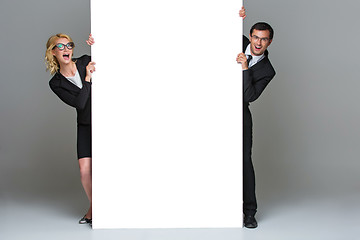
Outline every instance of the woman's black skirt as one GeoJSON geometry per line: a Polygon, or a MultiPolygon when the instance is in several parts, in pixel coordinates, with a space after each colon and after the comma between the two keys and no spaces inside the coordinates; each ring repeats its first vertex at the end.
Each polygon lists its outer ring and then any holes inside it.
{"type": "Polygon", "coordinates": [[[91,129],[91,125],[86,125],[78,124],[77,131],[77,145],[78,159],[88,157],[92,157],[92,144],[91,129]]]}

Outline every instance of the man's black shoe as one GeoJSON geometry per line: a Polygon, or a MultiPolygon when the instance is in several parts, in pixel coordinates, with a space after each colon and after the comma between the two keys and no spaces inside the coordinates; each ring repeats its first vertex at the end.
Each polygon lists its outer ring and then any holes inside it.
{"type": "Polygon", "coordinates": [[[247,228],[256,228],[258,225],[256,220],[254,216],[245,216],[244,219],[244,226],[247,228]]]}

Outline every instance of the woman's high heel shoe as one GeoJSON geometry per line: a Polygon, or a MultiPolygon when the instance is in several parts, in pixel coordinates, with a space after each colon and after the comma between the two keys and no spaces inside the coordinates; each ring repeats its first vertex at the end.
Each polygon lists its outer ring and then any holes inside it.
{"type": "Polygon", "coordinates": [[[84,217],[87,215],[83,215],[85,216],[79,220],[79,224],[88,224],[86,223],[92,224],[92,220],[93,219],[89,218],[84,217]]]}

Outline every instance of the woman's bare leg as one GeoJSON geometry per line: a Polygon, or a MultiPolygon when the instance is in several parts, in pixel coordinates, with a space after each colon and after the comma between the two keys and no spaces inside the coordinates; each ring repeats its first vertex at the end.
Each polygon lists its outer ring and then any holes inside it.
{"type": "Polygon", "coordinates": [[[88,212],[87,212],[85,217],[91,219],[92,217],[92,159],[90,158],[81,158],[80,160],[79,158],[80,175],[82,184],[86,194],[89,200],[90,204],[90,206],[88,212]]]}

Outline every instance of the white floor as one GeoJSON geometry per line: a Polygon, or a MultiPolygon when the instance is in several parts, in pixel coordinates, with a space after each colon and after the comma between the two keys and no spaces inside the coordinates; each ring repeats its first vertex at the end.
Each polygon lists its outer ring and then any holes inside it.
{"type": "Polygon", "coordinates": [[[319,196],[289,198],[282,203],[278,201],[274,202],[259,201],[262,210],[256,215],[260,226],[255,230],[245,229],[147,229],[130,230],[126,229],[118,230],[92,230],[89,225],[80,225],[76,223],[86,209],[82,205],[86,200],[80,196],[52,196],[44,194],[39,194],[35,197],[31,194],[18,194],[0,193],[0,240],[16,240],[20,239],[33,240],[69,240],[76,239],[109,240],[115,239],[134,240],[228,240],[254,239],[259,240],[346,240],[359,239],[360,231],[360,210],[359,206],[360,194],[356,193],[344,196],[340,194],[336,199],[327,194],[319,196]]]}

